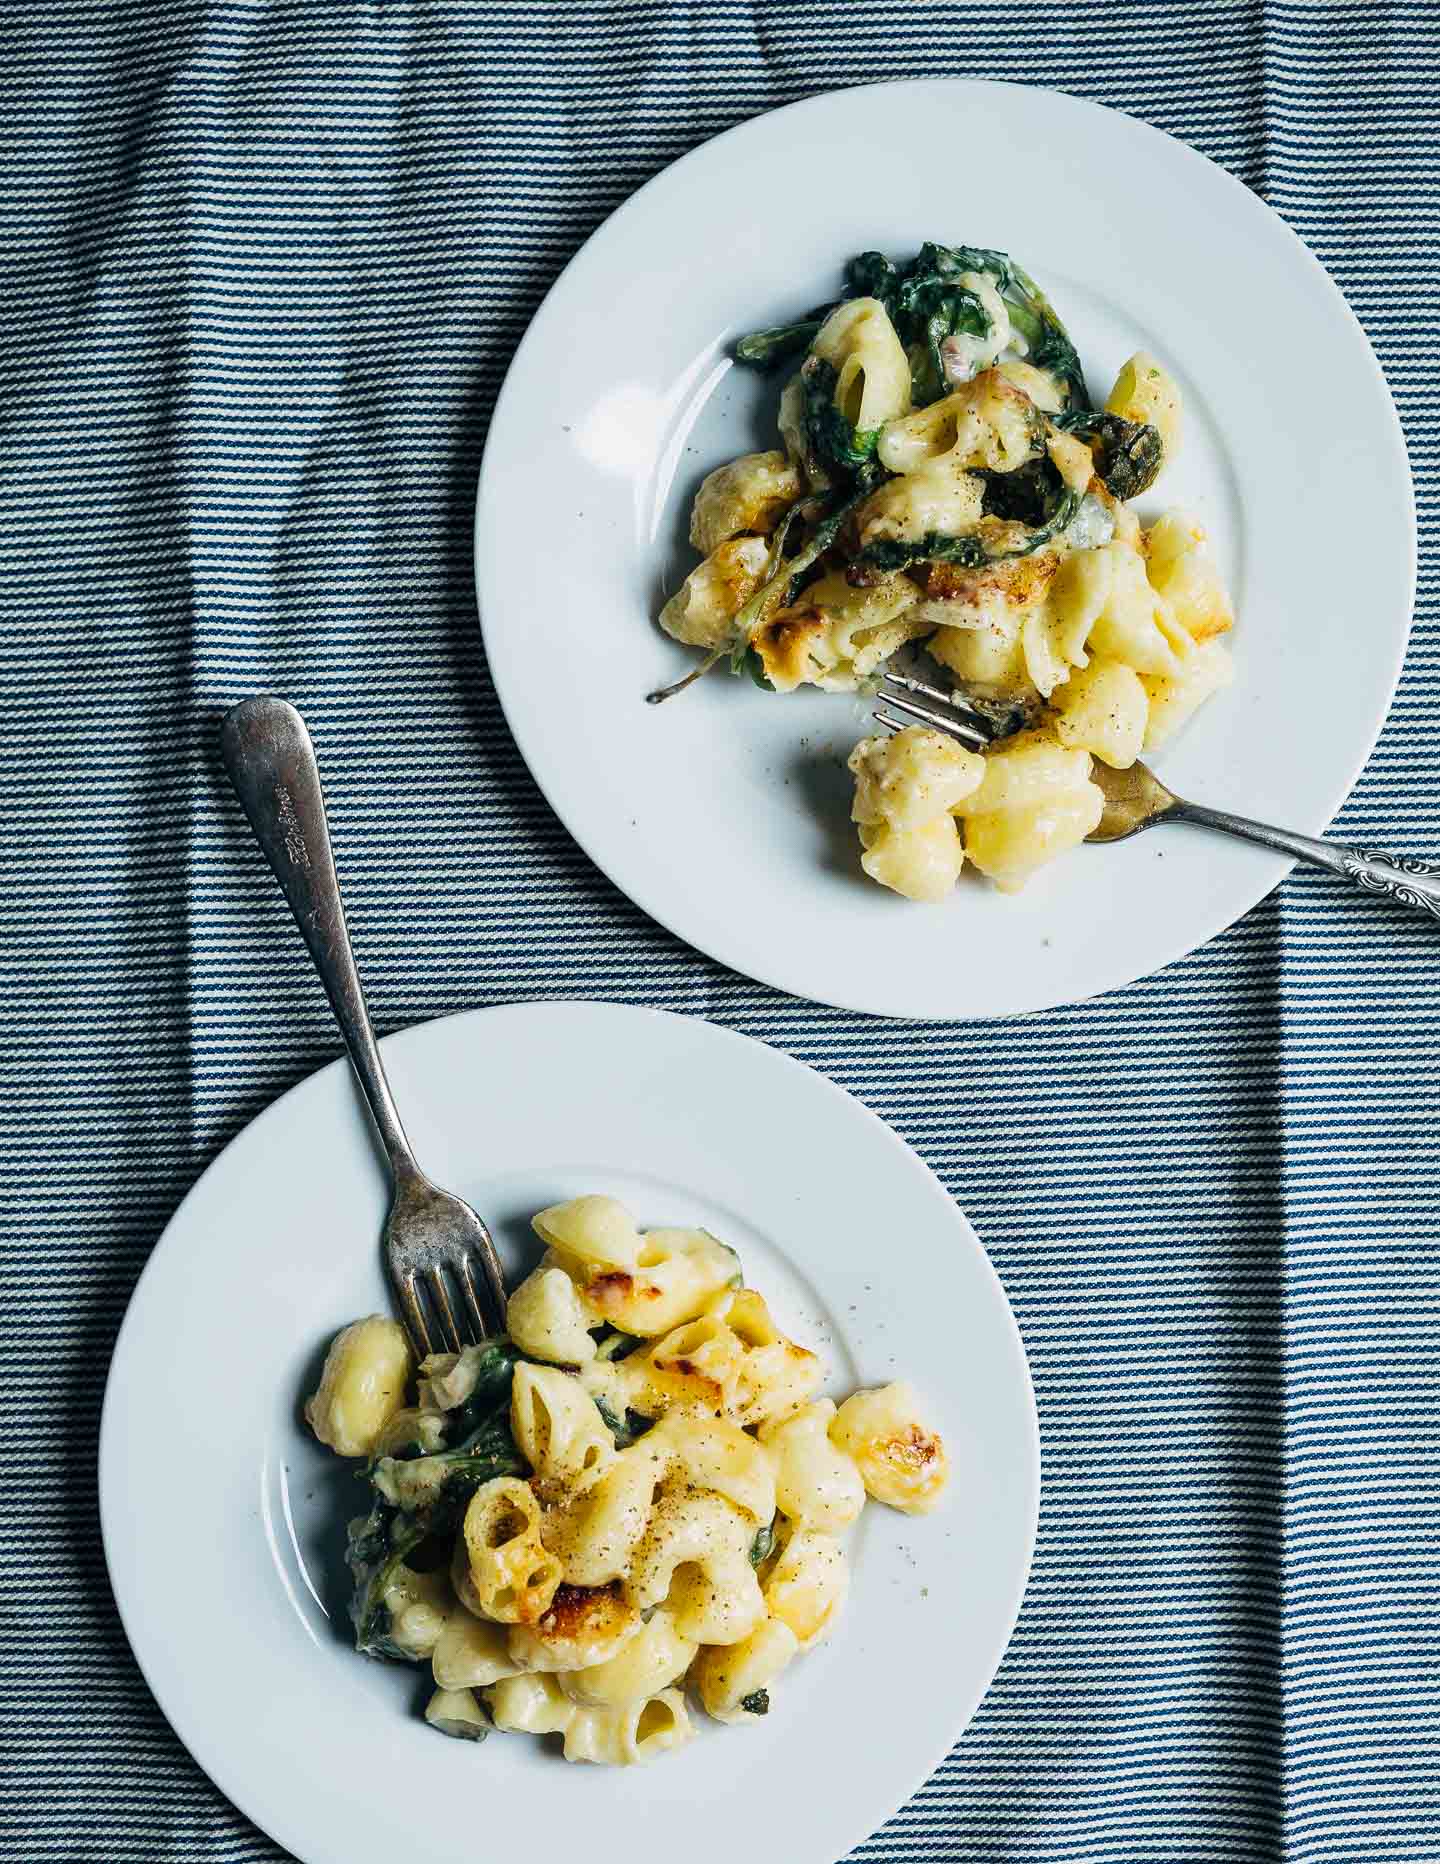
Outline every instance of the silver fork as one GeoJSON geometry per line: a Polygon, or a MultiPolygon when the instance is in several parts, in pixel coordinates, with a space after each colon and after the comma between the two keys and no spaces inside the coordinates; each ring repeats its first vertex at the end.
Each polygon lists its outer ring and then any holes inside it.
{"type": "MultiPolygon", "coordinates": [[[[1173,793],[1140,761],[1124,770],[1113,770],[1095,758],[1092,778],[1107,798],[1101,820],[1086,840],[1093,843],[1117,842],[1166,821],[1187,822],[1239,838],[1348,878],[1365,892],[1385,895],[1401,904],[1417,907],[1440,920],[1440,864],[1349,846],[1292,832],[1186,800],[1173,793]]],[[[963,697],[891,671],[882,676],[874,718],[892,734],[915,722],[950,735],[972,749],[982,749],[996,737],[994,724],[963,697]],[[899,719],[880,710],[883,704],[904,715],[899,719]]]]}
{"type": "Polygon", "coordinates": [[[294,707],[276,697],[256,696],[230,709],[221,724],[221,740],[226,767],[255,835],[282,888],[326,990],[388,1162],[393,1194],[383,1235],[388,1274],[413,1344],[420,1356],[482,1340],[492,1328],[503,1330],[505,1307],[503,1273],[487,1226],[467,1203],[434,1185],[417,1164],[392,1096],[368,1014],[346,925],[315,752],[304,722],[294,707]]]}

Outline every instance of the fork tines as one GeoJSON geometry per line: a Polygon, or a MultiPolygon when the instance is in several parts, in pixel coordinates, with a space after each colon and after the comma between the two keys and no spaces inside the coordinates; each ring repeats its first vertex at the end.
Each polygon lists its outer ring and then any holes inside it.
{"type": "Polygon", "coordinates": [[[915,721],[951,736],[972,749],[982,749],[991,742],[994,732],[991,723],[959,694],[947,692],[906,675],[887,670],[882,674],[877,704],[873,714],[877,723],[893,733],[905,728],[908,722],[915,721]],[[884,704],[907,716],[898,719],[880,708],[884,704]]]}

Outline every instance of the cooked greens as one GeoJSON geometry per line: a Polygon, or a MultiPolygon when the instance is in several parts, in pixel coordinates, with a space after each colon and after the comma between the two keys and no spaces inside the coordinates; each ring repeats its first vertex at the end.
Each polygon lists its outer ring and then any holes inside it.
{"type": "Polygon", "coordinates": [[[1114,497],[1124,502],[1143,494],[1153,484],[1164,462],[1164,445],[1159,431],[1149,424],[1131,421],[1104,411],[1077,409],[1057,414],[1054,424],[1089,442],[1095,458],[1097,476],[1114,497]]]}

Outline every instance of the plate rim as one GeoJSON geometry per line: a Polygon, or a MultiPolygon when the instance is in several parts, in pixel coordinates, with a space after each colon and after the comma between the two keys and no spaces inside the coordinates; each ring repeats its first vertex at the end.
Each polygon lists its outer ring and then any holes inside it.
{"type": "MultiPolygon", "coordinates": [[[[845,1103],[885,1138],[944,1202],[998,1300],[1026,1404],[1025,1529],[1023,1555],[1010,1576],[1008,1625],[973,1702],[948,1738],[947,1752],[970,1727],[1013,1642],[1033,1571],[1043,1487],[1043,1445],[1035,1387],[1025,1344],[1008,1294],[985,1245],[957,1199],[922,1154],[863,1100],[812,1064],[763,1039],[684,1012],[599,998],[548,997],[480,1006],[409,1024],[382,1037],[379,1045],[388,1055],[431,1038],[437,1029],[501,1019],[565,1018],[577,1010],[703,1029],[723,1045],[763,1053],[795,1077],[808,1077],[813,1089],[845,1103]]],[[[97,1442],[96,1492],[106,1575],[127,1645],[152,1697],[177,1741],[214,1787],[258,1829],[288,1849],[296,1842],[260,1803],[232,1744],[221,1739],[216,1724],[204,1720],[189,1734],[181,1726],[167,1682],[162,1686],[131,1618],[133,1603],[117,1575],[123,1500],[117,1493],[125,1372],[138,1313],[161,1273],[164,1250],[233,1148],[257,1129],[281,1120],[294,1098],[351,1075],[349,1059],[342,1053],[281,1091],[224,1143],[189,1186],[159,1234],[132,1289],[110,1353],[97,1442]]],[[[913,1798],[944,1760],[944,1753],[911,1772],[909,1785],[884,1815],[884,1823],[913,1798]]],[[[330,1854],[295,1851],[304,1864],[329,1864],[330,1854]]],[[[357,1094],[356,1119],[368,1120],[357,1094]]],[[[864,1843],[874,1831],[858,1835],[852,1842],[864,1843]]]]}
{"type": "Polygon", "coordinates": [[[492,409],[478,475],[472,526],[472,561],[478,625],[491,678],[508,728],[533,783],[568,835],[606,879],[679,943],[732,972],[786,996],[860,1014],[925,1022],[965,1022],[1040,1015],[1134,986],[1192,955],[1235,925],[1282,883],[1298,863],[1293,856],[1257,851],[1251,880],[1240,890],[1244,904],[1200,919],[1145,970],[1019,1008],[917,1011],[909,1001],[885,1000],[885,980],[854,990],[794,985],[765,964],[738,963],[727,954],[723,920],[715,919],[699,938],[680,928],[674,910],[657,902],[648,867],[634,884],[617,878],[592,832],[579,829],[559,806],[530,746],[541,734],[520,721],[497,664],[486,622],[487,594],[482,532],[499,473],[493,441],[510,420],[521,365],[572,273],[617,224],[642,211],[646,196],[729,140],[747,134],[762,122],[824,109],[857,92],[1012,93],[1050,97],[1103,118],[1120,117],[1145,137],[1180,151],[1182,160],[1215,177],[1251,210],[1261,209],[1356,335],[1388,417],[1386,433],[1406,491],[1401,517],[1407,534],[1405,618],[1388,656],[1388,699],[1360,739],[1349,769],[1321,797],[1312,823],[1282,825],[1321,835],[1328,830],[1367,766],[1393,709],[1413,630],[1418,577],[1418,528],[1415,485],[1405,433],[1389,382],[1361,320],[1318,256],[1279,212],[1240,179],[1192,144],[1132,113],[1060,88],[1011,80],[934,76],[833,87],[752,115],[697,143],[653,174],[601,221],[571,255],[540,300],[512,354],[492,409]]]}

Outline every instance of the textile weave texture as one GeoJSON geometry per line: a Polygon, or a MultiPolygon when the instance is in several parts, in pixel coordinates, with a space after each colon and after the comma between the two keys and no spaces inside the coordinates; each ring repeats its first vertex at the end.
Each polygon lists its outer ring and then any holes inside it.
{"type": "MultiPolygon", "coordinates": [[[[218,770],[215,721],[234,699],[267,688],[299,704],[320,746],[360,958],[381,1028],[517,998],[599,996],[699,1014],[779,1045],[857,1092],[931,1162],[979,1227],[1015,1304],[1038,1388],[1047,1481],[1034,1574],[1012,1650],[972,1727],[928,1786],[856,1855],[877,1864],[1434,1859],[1440,1852],[1440,1279],[1431,1216],[1436,1178],[1436,926],[1322,877],[1297,874],[1223,937],[1162,973],[1099,1001],[1005,1025],[908,1027],[786,1000],[695,955],[620,898],[548,812],[508,737],[485,666],[471,580],[469,523],[488,414],[515,343],[563,261],[636,186],[697,142],[760,111],[834,86],[941,73],[1052,85],[1131,112],[1193,144],[1270,201],[1330,268],[1373,340],[1403,415],[1422,517],[1421,602],[1397,704],[1338,831],[1412,853],[1440,851],[1440,394],[1440,9],[1380,0],[1050,4],[869,0],[534,5],[498,0],[33,0],[3,6],[0,347],[5,621],[0,637],[4,852],[0,945],[5,1220],[0,1543],[0,1833],[17,1860],[255,1864],[285,1855],[209,1786],[170,1732],[133,1663],[110,1598],[96,1524],[94,1453],[106,1360],[130,1290],[170,1212],[200,1169],[269,1099],[336,1053],[328,1011],[218,770]]],[[[794,174],[746,214],[802,213],[809,177],[794,174]]],[[[1217,319],[1264,318],[1233,276],[1215,280],[1217,319]]],[[[1356,653],[1365,651],[1365,590],[1354,591],[1356,653]]],[[[958,235],[972,173],[957,155],[958,235]]]]}

